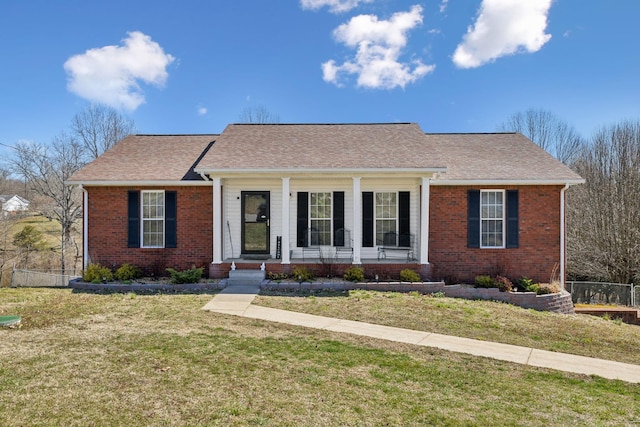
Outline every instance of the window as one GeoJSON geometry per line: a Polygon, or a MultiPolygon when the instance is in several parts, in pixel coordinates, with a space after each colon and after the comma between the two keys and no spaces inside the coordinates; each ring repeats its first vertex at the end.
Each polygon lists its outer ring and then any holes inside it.
{"type": "Polygon", "coordinates": [[[165,211],[165,195],[164,191],[143,191],[142,194],[141,214],[142,224],[142,247],[149,248],[159,248],[164,247],[165,211]]]}
{"type": "Polygon", "coordinates": [[[482,190],[480,194],[480,202],[481,228],[480,232],[481,236],[481,247],[486,248],[504,248],[505,221],[504,216],[505,215],[504,190],[482,190]]]}
{"type": "Polygon", "coordinates": [[[332,244],[332,192],[313,192],[309,194],[309,215],[311,234],[311,240],[310,244],[314,246],[319,245],[326,245],[328,246],[332,244]]]}
{"type": "Polygon", "coordinates": [[[376,245],[397,245],[396,239],[397,233],[397,219],[398,215],[397,202],[397,193],[393,192],[379,192],[375,194],[375,225],[376,245]]]}

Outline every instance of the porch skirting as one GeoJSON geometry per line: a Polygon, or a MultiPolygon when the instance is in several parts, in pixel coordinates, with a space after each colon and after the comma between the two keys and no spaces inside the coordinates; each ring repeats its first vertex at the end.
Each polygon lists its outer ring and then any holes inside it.
{"type": "Polygon", "coordinates": [[[336,262],[326,263],[310,261],[292,260],[291,264],[281,264],[280,260],[271,259],[266,261],[244,260],[226,260],[219,264],[209,264],[209,278],[224,278],[228,277],[232,262],[234,262],[237,270],[260,270],[263,261],[265,264],[265,269],[267,273],[285,273],[290,274],[296,266],[306,267],[318,277],[341,277],[348,268],[355,266],[360,267],[364,269],[365,277],[372,279],[377,275],[380,280],[398,280],[400,271],[404,269],[410,269],[420,274],[422,280],[427,281],[431,279],[431,265],[412,262],[398,262],[394,260],[380,261],[363,259],[361,264],[357,265],[346,262],[336,262]]]}

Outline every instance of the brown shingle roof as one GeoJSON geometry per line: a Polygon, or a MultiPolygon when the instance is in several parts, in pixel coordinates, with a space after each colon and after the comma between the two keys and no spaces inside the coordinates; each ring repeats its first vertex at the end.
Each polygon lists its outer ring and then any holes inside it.
{"type": "Polygon", "coordinates": [[[96,183],[117,185],[118,183],[195,181],[203,179],[196,172],[210,172],[223,176],[234,171],[250,171],[289,170],[296,171],[340,169],[349,170],[447,169],[433,183],[479,181],[544,182],[548,183],[579,182],[582,178],[522,135],[513,133],[477,134],[424,134],[417,124],[399,124],[319,124],[265,125],[239,124],[229,125],[221,135],[136,135],[127,137],[70,178],[69,183],[96,183]]]}
{"type": "Polygon", "coordinates": [[[431,168],[446,167],[445,162],[432,144],[426,143],[424,133],[417,124],[404,123],[394,124],[234,124],[228,126],[216,141],[215,147],[206,154],[196,169],[205,171],[284,169],[304,170],[309,169],[338,169],[431,168]]]}
{"type": "Polygon", "coordinates": [[[581,177],[549,154],[523,135],[518,133],[496,133],[492,134],[426,134],[428,145],[434,144],[445,159],[449,170],[440,177],[444,180],[471,180],[490,181],[494,180],[515,181],[554,181],[563,182],[581,180],[581,177]]]}
{"type": "Polygon", "coordinates": [[[118,182],[203,180],[200,176],[194,173],[192,168],[200,156],[218,135],[130,135],[119,142],[101,156],[74,174],[68,181],[82,183],[112,181],[116,184],[118,182]]]}

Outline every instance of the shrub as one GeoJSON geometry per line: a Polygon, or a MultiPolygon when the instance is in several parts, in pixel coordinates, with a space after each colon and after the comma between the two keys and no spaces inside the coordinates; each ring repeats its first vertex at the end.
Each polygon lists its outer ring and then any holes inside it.
{"type": "Polygon", "coordinates": [[[401,281],[410,282],[416,282],[421,281],[421,279],[420,275],[416,272],[410,269],[404,269],[400,271],[400,279],[401,281]]]}
{"type": "Polygon", "coordinates": [[[559,286],[555,284],[543,283],[539,284],[538,283],[538,288],[536,292],[539,295],[550,294],[559,292],[559,286]]]}
{"type": "Polygon", "coordinates": [[[511,281],[507,278],[503,276],[497,276],[495,280],[497,286],[501,292],[511,292],[513,289],[513,285],[511,281]]]}
{"type": "Polygon", "coordinates": [[[497,285],[493,278],[487,275],[480,275],[475,277],[475,286],[478,288],[493,288],[497,287],[497,285]]]}
{"type": "Polygon", "coordinates": [[[97,263],[90,263],[87,267],[83,272],[83,281],[93,283],[100,283],[104,281],[113,281],[113,274],[110,269],[101,265],[97,263]]]}
{"type": "Polygon", "coordinates": [[[364,273],[364,269],[360,267],[353,266],[348,269],[345,272],[343,276],[345,280],[353,282],[362,282],[365,280],[364,273]]]}
{"type": "Polygon", "coordinates": [[[116,271],[114,276],[117,280],[124,281],[128,281],[140,278],[142,274],[141,269],[134,265],[126,263],[119,267],[116,271]]]}
{"type": "MultiPolygon", "coordinates": [[[[525,292],[533,292],[537,294],[540,294],[540,285],[536,283],[533,282],[533,280],[526,277],[524,277],[519,280],[519,284],[518,286],[525,292]]],[[[548,293],[552,293],[550,292],[545,292],[548,293]]]]}
{"type": "Polygon", "coordinates": [[[198,283],[202,277],[203,267],[197,268],[195,266],[190,269],[182,271],[178,271],[174,269],[170,268],[165,269],[171,274],[171,283],[176,284],[183,284],[198,283]]]}
{"type": "Polygon", "coordinates": [[[313,272],[306,267],[302,266],[295,266],[292,273],[293,278],[299,282],[308,282],[314,279],[314,275],[313,272]]]}
{"type": "Polygon", "coordinates": [[[278,281],[285,280],[288,278],[288,274],[284,272],[267,272],[267,276],[269,280],[278,281]]]}

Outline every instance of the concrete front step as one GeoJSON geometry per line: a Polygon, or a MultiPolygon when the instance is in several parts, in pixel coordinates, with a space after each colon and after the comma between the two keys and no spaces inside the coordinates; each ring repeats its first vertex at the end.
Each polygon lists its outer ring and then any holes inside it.
{"type": "Polygon", "coordinates": [[[229,277],[227,281],[227,285],[260,285],[265,278],[265,271],[261,270],[233,270],[229,272],[229,277]]]}

